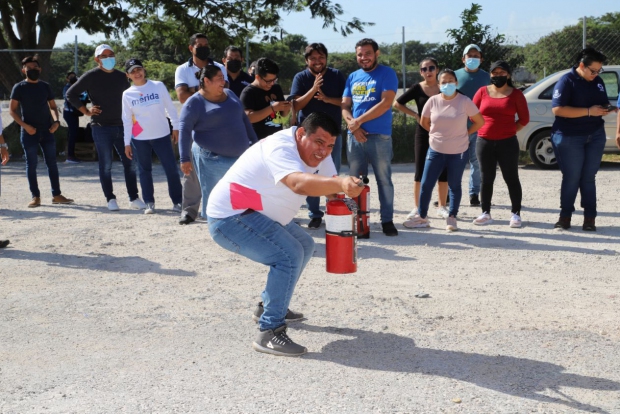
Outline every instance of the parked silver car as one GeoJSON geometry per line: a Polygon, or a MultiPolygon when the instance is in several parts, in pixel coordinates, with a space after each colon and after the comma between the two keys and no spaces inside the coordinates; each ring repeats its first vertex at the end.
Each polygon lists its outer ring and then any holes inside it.
{"type": "MultiPolygon", "coordinates": [[[[546,77],[523,91],[527,101],[530,114],[530,123],[516,134],[522,151],[528,151],[531,159],[535,165],[544,169],[557,168],[557,162],[550,139],[551,128],[555,118],[552,111],[551,103],[554,87],[557,82],[568,70],[564,70],[546,77]]],[[[620,66],[604,66],[604,72],[600,74],[605,84],[610,103],[614,106],[618,106],[618,95],[620,83],[620,66]]],[[[604,117],[607,140],[605,148],[605,153],[616,153],[620,152],[615,143],[617,113],[612,113],[604,117]]]]}

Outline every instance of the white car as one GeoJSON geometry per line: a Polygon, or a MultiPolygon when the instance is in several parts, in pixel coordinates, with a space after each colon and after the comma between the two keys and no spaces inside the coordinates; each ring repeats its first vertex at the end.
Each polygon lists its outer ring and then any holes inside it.
{"type": "MultiPolygon", "coordinates": [[[[521,151],[528,151],[531,159],[535,165],[544,169],[557,168],[557,162],[550,139],[551,130],[555,117],[552,111],[551,101],[555,84],[569,69],[550,75],[529,87],[524,92],[530,115],[530,122],[517,135],[521,151]]],[[[604,71],[600,75],[604,82],[611,105],[618,106],[618,97],[620,73],[620,66],[603,66],[604,71]]],[[[605,153],[616,153],[620,152],[615,143],[617,114],[612,113],[604,117],[607,141],[605,148],[605,153]]]]}

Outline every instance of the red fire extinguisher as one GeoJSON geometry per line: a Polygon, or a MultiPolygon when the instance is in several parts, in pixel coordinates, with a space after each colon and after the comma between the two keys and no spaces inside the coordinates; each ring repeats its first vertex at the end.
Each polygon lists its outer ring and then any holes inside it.
{"type": "Polygon", "coordinates": [[[357,237],[363,239],[367,239],[370,237],[369,222],[370,198],[370,187],[367,185],[369,181],[368,177],[360,177],[364,185],[364,188],[360,194],[355,200],[357,204],[358,208],[357,215],[357,237]]]}
{"type": "Polygon", "coordinates": [[[357,209],[356,203],[351,198],[345,198],[345,194],[338,194],[338,198],[327,202],[326,215],[326,268],[327,272],[341,274],[357,272],[357,253],[355,227],[355,220],[357,209]]]}

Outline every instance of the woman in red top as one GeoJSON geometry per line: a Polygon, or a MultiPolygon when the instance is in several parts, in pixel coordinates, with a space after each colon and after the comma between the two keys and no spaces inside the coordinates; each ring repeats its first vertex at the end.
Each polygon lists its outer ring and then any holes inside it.
{"type": "Polygon", "coordinates": [[[519,146],[515,133],[529,123],[529,113],[526,100],[522,92],[514,87],[511,80],[511,69],[506,61],[497,61],[492,64],[490,72],[491,85],[479,89],[474,96],[473,101],[479,109],[485,121],[484,125],[478,132],[476,151],[480,166],[481,178],[481,202],[482,214],[472,222],[477,225],[485,225],[493,222],[490,214],[494,183],[496,175],[496,167],[498,163],[508,188],[512,206],[511,211],[510,227],[516,228],[521,227],[521,219],[520,215],[522,196],[522,190],[518,174],[519,146]],[[516,122],[514,114],[518,115],[516,122]]]}

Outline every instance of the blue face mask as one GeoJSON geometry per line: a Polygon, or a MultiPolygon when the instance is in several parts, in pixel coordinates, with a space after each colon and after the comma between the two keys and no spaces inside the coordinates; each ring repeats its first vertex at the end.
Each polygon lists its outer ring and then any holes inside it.
{"type": "Polygon", "coordinates": [[[107,70],[111,70],[114,69],[116,62],[115,57],[110,57],[108,58],[101,58],[100,60],[103,68],[107,70]]]}
{"type": "Polygon", "coordinates": [[[440,92],[445,95],[447,96],[451,96],[455,94],[457,89],[456,84],[454,83],[446,83],[448,84],[443,84],[439,86],[440,92]]]}
{"type": "Polygon", "coordinates": [[[480,65],[480,59],[478,58],[466,58],[465,63],[465,67],[466,65],[467,69],[474,70],[478,69],[480,65]]]}

